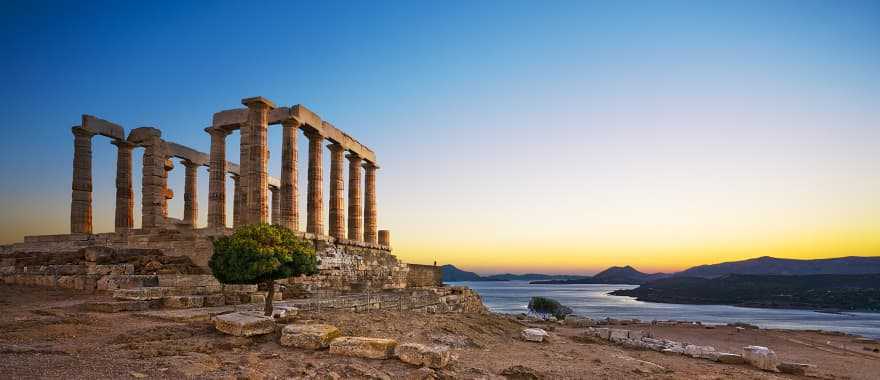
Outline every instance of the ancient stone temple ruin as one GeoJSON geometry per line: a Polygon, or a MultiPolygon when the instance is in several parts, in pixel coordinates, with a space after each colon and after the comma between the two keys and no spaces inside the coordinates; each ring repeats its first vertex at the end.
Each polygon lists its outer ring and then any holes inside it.
{"type": "Polygon", "coordinates": [[[278,106],[262,96],[242,99],[243,107],[214,113],[212,125],[203,129],[210,140],[210,152],[206,154],[176,142],[166,141],[158,128],[140,127],[127,131],[118,124],[90,115],[82,115],[81,124],[72,128],[74,148],[70,214],[70,234],[58,235],[26,236],[23,242],[0,247],[3,282],[56,286],[99,291],[181,284],[207,294],[222,287],[211,275],[207,265],[213,251],[212,240],[232,233],[235,227],[255,223],[273,223],[289,228],[314,243],[320,260],[319,275],[279,281],[285,296],[292,292],[335,294],[441,286],[440,272],[437,266],[404,264],[391,254],[390,231],[379,229],[376,193],[378,162],[374,152],[302,105],[278,106]],[[92,146],[95,136],[107,137],[117,147],[115,221],[114,232],[94,233],[92,221],[92,203],[107,201],[92,198],[92,146]],[[301,130],[308,141],[306,226],[299,226],[297,141],[301,130]],[[185,169],[184,210],[179,219],[168,215],[168,200],[179,194],[168,187],[168,173],[175,169],[173,158],[185,169]],[[141,201],[142,228],[134,228],[133,220],[132,155],[138,147],[143,149],[141,201]],[[275,126],[282,128],[281,176],[269,175],[268,128],[275,126]],[[204,196],[198,194],[199,167],[208,168],[207,227],[198,228],[198,208],[204,196]],[[228,161],[225,138],[236,131],[240,133],[239,164],[228,161]],[[329,200],[323,199],[324,187],[323,157],[325,146],[330,153],[329,200]],[[227,175],[234,181],[234,194],[226,194],[227,175]],[[226,212],[230,200],[233,207],[231,222],[226,212]],[[344,176],[346,162],[348,174],[347,200],[344,176]],[[324,225],[325,206],[329,212],[328,225],[324,225]]]}

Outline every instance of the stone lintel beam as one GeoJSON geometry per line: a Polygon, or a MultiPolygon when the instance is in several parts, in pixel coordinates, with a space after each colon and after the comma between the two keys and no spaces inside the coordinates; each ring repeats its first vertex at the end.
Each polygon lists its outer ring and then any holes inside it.
{"type": "Polygon", "coordinates": [[[199,166],[209,166],[210,159],[208,154],[200,152],[192,148],[172,142],[166,142],[169,150],[169,156],[179,158],[190,162],[199,166]]]}
{"type": "Polygon", "coordinates": [[[82,128],[95,134],[97,134],[118,140],[123,140],[126,138],[124,128],[119,125],[103,119],[101,119],[91,115],[83,114],[82,117],[82,128]]]}

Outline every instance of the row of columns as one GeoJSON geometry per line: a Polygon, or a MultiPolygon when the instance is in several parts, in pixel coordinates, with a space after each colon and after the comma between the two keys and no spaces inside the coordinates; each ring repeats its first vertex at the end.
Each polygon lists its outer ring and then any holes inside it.
{"type": "MultiPolygon", "coordinates": [[[[234,226],[268,222],[270,213],[272,222],[293,230],[299,230],[298,222],[299,218],[297,199],[297,134],[301,126],[293,119],[282,121],[282,164],[280,187],[268,187],[268,148],[267,139],[268,113],[275,106],[264,98],[248,98],[241,102],[249,108],[246,122],[240,126],[241,176],[233,177],[235,184],[234,226]],[[268,191],[272,191],[272,205],[269,204],[268,191]]],[[[377,166],[353,153],[345,154],[345,147],[336,141],[328,146],[331,153],[329,213],[329,235],[335,238],[364,241],[371,243],[378,243],[376,196],[375,187],[377,166]],[[346,234],[344,162],[346,156],[349,164],[349,179],[348,230],[346,234]],[[366,201],[361,206],[361,167],[365,169],[363,197],[366,201]]],[[[323,152],[325,137],[316,130],[302,125],[305,136],[308,140],[307,205],[306,232],[324,236],[323,207],[323,152]]],[[[211,136],[209,220],[209,227],[225,227],[225,186],[222,179],[225,172],[225,138],[231,131],[216,127],[205,129],[211,136]]]]}

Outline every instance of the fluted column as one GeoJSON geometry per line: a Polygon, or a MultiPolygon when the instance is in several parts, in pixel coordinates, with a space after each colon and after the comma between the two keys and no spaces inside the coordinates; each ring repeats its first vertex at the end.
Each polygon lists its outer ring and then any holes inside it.
{"type": "Polygon", "coordinates": [[[197,223],[198,207],[198,185],[198,169],[199,165],[185,159],[182,163],[185,167],[184,212],[183,222],[195,227],[197,223]]]}
{"type": "Polygon", "coordinates": [[[132,151],[135,144],[122,140],[116,140],[111,143],[117,147],[116,197],[115,210],[115,232],[121,232],[133,228],[133,216],[134,204],[132,182],[132,151]]]}
{"type": "Polygon", "coordinates": [[[298,223],[299,217],[297,199],[297,136],[299,127],[297,122],[293,120],[287,120],[282,123],[283,132],[282,139],[282,164],[280,198],[280,225],[294,231],[298,230],[298,223]]]}
{"type": "Polygon", "coordinates": [[[173,190],[168,187],[168,181],[167,181],[169,173],[174,169],[173,160],[166,158],[164,161],[164,166],[165,173],[162,179],[162,186],[163,190],[162,195],[162,216],[167,219],[168,215],[168,201],[173,198],[174,194],[173,190]]]}
{"type": "Polygon", "coordinates": [[[229,135],[229,131],[218,128],[211,127],[205,129],[211,136],[211,143],[209,163],[209,193],[208,228],[226,227],[226,167],[225,138],[229,135]]]}
{"type": "Polygon", "coordinates": [[[248,107],[247,128],[245,133],[249,134],[248,143],[248,159],[247,168],[243,174],[243,180],[247,187],[246,205],[246,211],[243,215],[245,224],[267,223],[269,218],[268,167],[268,144],[267,140],[268,130],[268,112],[275,107],[272,102],[262,97],[244,98],[241,103],[248,107]]]}
{"type": "Polygon", "coordinates": [[[241,180],[239,175],[233,174],[232,173],[231,177],[234,183],[233,210],[233,226],[234,228],[242,225],[241,216],[242,211],[243,207],[241,203],[242,203],[242,199],[241,180]]]}
{"type": "Polygon", "coordinates": [[[72,132],[74,136],[74,150],[72,184],[71,206],[70,211],[70,229],[71,233],[79,233],[92,234],[92,153],[91,138],[95,134],[80,127],[73,127],[72,132]]]}
{"type": "Polygon", "coordinates": [[[360,156],[354,153],[347,154],[349,165],[349,177],[348,200],[348,240],[363,241],[364,236],[363,233],[362,205],[361,184],[361,166],[362,160],[360,156]]]}
{"type": "Polygon", "coordinates": [[[377,243],[377,217],[376,194],[375,186],[376,182],[376,172],[377,166],[368,161],[363,164],[365,171],[365,193],[364,216],[364,241],[370,243],[377,243]]]}
{"type": "Polygon", "coordinates": [[[143,157],[142,180],[142,224],[144,228],[162,227],[166,221],[164,213],[164,206],[167,201],[167,177],[166,164],[167,156],[164,142],[159,137],[154,137],[145,143],[145,148],[143,157]]]}
{"type": "Polygon", "coordinates": [[[379,230],[378,233],[378,244],[390,247],[390,231],[388,230],[379,230]]]}
{"type": "Polygon", "coordinates": [[[328,146],[331,153],[330,184],[329,219],[329,235],[338,239],[345,239],[345,220],[344,197],[344,165],[343,161],[344,157],[344,148],[339,143],[334,143],[328,146]]]}
{"type": "Polygon", "coordinates": [[[276,225],[280,225],[280,193],[279,188],[274,186],[270,186],[269,190],[271,194],[271,224],[276,225]]]}
{"type": "Polygon", "coordinates": [[[323,145],[323,136],[315,131],[307,131],[305,134],[309,141],[308,181],[307,204],[307,232],[322,236],[324,233],[322,213],[323,213],[322,153],[323,145]]]}

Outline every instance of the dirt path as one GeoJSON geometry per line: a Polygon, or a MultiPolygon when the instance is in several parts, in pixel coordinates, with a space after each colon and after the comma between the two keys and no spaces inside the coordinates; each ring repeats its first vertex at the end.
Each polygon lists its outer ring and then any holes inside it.
{"type": "MultiPolygon", "coordinates": [[[[75,305],[98,296],[41,288],[0,286],[0,374],[6,378],[194,378],[501,378],[502,372],[512,378],[528,378],[529,373],[546,378],[599,379],[651,378],[656,379],[752,379],[798,378],[786,375],[763,372],[744,365],[729,365],[648,351],[627,349],[582,338],[583,331],[545,323],[544,328],[553,329],[549,343],[530,343],[517,338],[525,325],[514,318],[496,315],[415,315],[397,312],[352,313],[344,312],[305,313],[297,323],[309,320],[336,324],[344,334],[395,338],[402,342],[440,343],[453,347],[459,359],[446,371],[428,371],[394,360],[370,360],[334,356],[325,351],[311,351],[281,347],[271,335],[253,339],[231,337],[217,333],[209,323],[176,323],[140,317],[130,313],[108,314],[82,312],[75,305]]],[[[819,368],[807,374],[821,378],[848,379],[876,379],[880,373],[880,355],[865,350],[850,337],[823,335],[811,332],[737,330],[730,328],[653,327],[655,335],[737,352],[743,345],[760,344],[770,346],[788,361],[816,364],[819,368]]],[[[628,329],[652,327],[629,325],[628,329]]]]}

